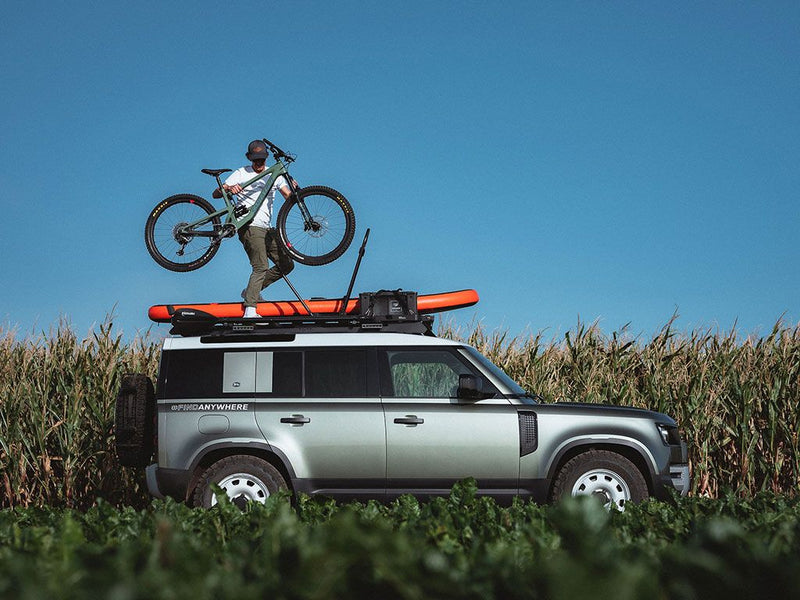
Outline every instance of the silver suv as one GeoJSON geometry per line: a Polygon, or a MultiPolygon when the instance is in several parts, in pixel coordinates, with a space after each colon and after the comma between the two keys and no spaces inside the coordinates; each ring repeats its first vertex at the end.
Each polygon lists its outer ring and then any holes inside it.
{"type": "Polygon", "coordinates": [[[145,466],[149,493],[208,507],[217,502],[211,484],[219,486],[234,502],[259,501],[282,489],[343,499],[391,499],[407,492],[421,498],[448,494],[455,481],[475,477],[480,493],[507,502],[516,495],[543,502],[567,495],[595,495],[609,506],[669,496],[668,489],[686,495],[689,485],[687,450],[674,421],[666,415],[641,409],[588,404],[539,402],[470,345],[432,336],[429,316],[410,323],[316,323],[233,325],[221,329],[184,327],[183,335],[164,339],[157,385],[141,374],[126,375],[117,402],[117,451],[123,465],[145,466]]]}

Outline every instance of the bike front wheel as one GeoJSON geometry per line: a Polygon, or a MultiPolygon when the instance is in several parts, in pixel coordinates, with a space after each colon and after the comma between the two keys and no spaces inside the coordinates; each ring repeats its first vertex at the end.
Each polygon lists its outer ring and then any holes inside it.
{"type": "Polygon", "coordinates": [[[201,197],[189,194],[180,194],[166,198],[155,207],[148,218],[145,227],[145,244],[152,258],[161,266],[171,271],[184,272],[198,269],[210,261],[219,249],[219,241],[216,235],[220,231],[221,223],[219,217],[214,217],[207,223],[188,230],[186,226],[214,213],[215,209],[210,203],[201,197]]]}
{"type": "Polygon", "coordinates": [[[353,239],[355,231],[355,218],[352,208],[346,198],[340,193],[332,188],[321,186],[311,186],[301,189],[290,199],[285,201],[277,215],[277,229],[282,242],[293,259],[302,264],[311,266],[324,265],[340,257],[348,248],[353,239]],[[301,202],[307,210],[306,215],[301,208],[301,202]]]}

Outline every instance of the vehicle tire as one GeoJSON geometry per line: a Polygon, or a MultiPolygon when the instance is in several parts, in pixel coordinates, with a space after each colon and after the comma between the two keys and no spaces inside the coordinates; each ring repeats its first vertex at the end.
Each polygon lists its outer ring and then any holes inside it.
{"type": "Polygon", "coordinates": [[[257,457],[246,455],[237,455],[224,458],[213,464],[201,474],[193,493],[193,506],[209,508],[215,505],[217,501],[210,485],[215,484],[225,490],[232,502],[241,508],[249,501],[265,503],[267,497],[287,488],[286,482],[278,470],[268,462],[257,457]]]}
{"type": "Polygon", "coordinates": [[[115,436],[116,452],[121,466],[142,467],[149,465],[155,449],[155,408],[154,387],[149,377],[139,373],[124,375],[117,398],[115,412],[115,436]]]}
{"type": "MultiPolygon", "coordinates": [[[[206,200],[201,197],[190,194],[179,194],[167,198],[158,204],[152,211],[146,222],[144,235],[146,246],[150,254],[159,265],[171,271],[184,272],[198,269],[210,261],[219,249],[219,241],[209,237],[188,237],[182,238],[179,229],[183,225],[193,222],[216,212],[213,206],[206,200]]],[[[212,221],[196,230],[206,233],[217,232],[221,226],[220,217],[215,217],[212,221]]]]}
{"type": "Polygon", "coordinates": [[[559,471],[552,489],[551,499],[555,500],[567,496],[578,496],[583,495],[594,496],[601,500],[606,508],[614,507],[623,512],[627,503],[644,501],[650,496],[644,477],[637,467],[628,459],[614,452],[602,450],[591,450],[571,458],[559,471]]]}
{"type": "Polygon", "coordinates": [[[302,264],[312,266],[327,264],[340,257],[348,248],[353,239],[355,231],[355,217],[351,206],[344,196],[332,188],[321,186],[309,186],[298,191],[297,195],[304,203],[318,227],[310,230],[306,224],[295,196],[284,202],[277,216],[276,225],[281,241],[293,259],[302,264]]]}

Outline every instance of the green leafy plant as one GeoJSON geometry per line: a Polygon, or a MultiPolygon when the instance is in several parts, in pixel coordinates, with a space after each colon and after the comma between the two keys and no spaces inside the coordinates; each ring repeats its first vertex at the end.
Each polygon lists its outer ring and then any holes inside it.
{"type": "Polygon", "coordinates": [[[599,597],[652,598],[780,597],[779,590],[797,590],[800,583],[800,501],[766,492],[746,501],[731,494],[721,499],[681,498],[674,503],[647,502],[629,507],[624,513],[606,511],[592,498],[571,499],[548,507],[516,500],[511,507],[499,507],[493,500],[476,496],[475,481],[457,483],[449,497],[423,503],[407,495],[390,504],[334,504],[324,499],[300,497],[294,509],[285,496],[270,497],[265,505],[250,504],[242,512],[223,497],[215,509],[192,509],[171,500],[153,502],[145,509],[117,508],[101,500],[84,512],[68,509],[17,508],[0,510],[0,598],[238,598],[242,596],[288,598],[553,598],[599,597]]]}

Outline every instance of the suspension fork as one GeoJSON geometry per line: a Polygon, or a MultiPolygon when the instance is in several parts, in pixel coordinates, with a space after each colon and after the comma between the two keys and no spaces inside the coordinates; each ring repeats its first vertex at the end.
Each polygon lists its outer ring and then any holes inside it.
{"type": "Polygon", "coordinates": [[[287,176],[289,177],[292,193],[298,206],[304,222],[304,230],[306,231],[311,230],[316,231],[320,229],[320,225],[313,219],[310,212],[297,192],[299,187],[295,187],[296,183],[287,172],[287,176]]]}

